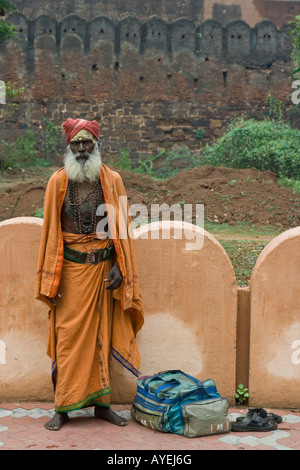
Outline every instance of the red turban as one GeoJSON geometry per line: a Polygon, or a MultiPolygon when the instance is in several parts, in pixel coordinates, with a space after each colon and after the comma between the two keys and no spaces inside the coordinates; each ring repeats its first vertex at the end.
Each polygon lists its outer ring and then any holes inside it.
{"type": "Polygon", "coordinates": [[[82,130],[86,130],[96,138],[98,138],[99,134],[99,126],[97,122],[95,120],[91,121],[80,119],[79,118],[74,120],[72,118],[68,118],[62,125],[65,131],[66,135],[66,139],[67,145],[69,145],[71,141],[78,132],[82,130]]]}

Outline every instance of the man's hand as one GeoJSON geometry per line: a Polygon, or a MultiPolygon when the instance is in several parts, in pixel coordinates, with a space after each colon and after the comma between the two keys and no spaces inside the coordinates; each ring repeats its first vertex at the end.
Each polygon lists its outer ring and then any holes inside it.
{"type": "Polygon", "coordinates": [[[122,283],[123,277],[120,270],[118,262],[116,262],[110,271],[109,270],[108,277],[103,281],[109,281],[112,279],[113,279],[111,283],[106,286],[105,289],[111,289],[109,290],[118,289],[122,283]]]}

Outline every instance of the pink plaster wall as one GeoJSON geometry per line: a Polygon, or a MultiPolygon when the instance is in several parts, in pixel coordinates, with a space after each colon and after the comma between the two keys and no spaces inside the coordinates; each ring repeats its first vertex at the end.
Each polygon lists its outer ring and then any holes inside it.
{"type": "Polygon", "coordinates": [[[269,406],[300,407],[300,227],[296,227],[283,233],[271,241],[265,248],[258,259],[251,278],[251,312],[250,335],[250,364],[249,381],[250,399],[251,405],[269,406]]]}
{"type": "MultiPolygon", "coordinates": [[[[272,407],[300,407],[300,400],[300,227],[287,231],[269,243],[259,258],[253,272],[250,288],[242,294],[250,294],[250,332],[248,326],[249,302],[237,302],[238,289],[231,262],[219,242],[210,233],[189,224],[172,226],[171,239],[164,239],[160,223],[145,226],[135,232],[135,243],[141,287],[145,311],[145,324],[137,339],[142,357],[141,374],[150,374],[171,368],[179,368],[201,379],[214,378],[221,394],[233,403],[236,384],[236,375],[247,377],[248,365],[246,350],[243,359],[240,354],[242,337],[250,344],[249,375],[250,405],[272,407]],[[243,316],[240,311],[245,303],[247,310],[243,316]],[[237,317],[245,319],[237,327],[237,317]],[[196,247],[195,239],[200,249],[189,250],[196,247]],[[180,232],[180,226],[186,230],[180,232]]],[[[34,299],[35,274],[42,223],[42,219],[26,217],[11,219],[0,223],[0,254],[1,264],[0,289],[0,401],[31,400],[53,400],[53,395],[50,373],[51,365],[46,352],[48,329],[47,307],[34,299]]],[[[113,360],[112,377],[112,401],[116,403],[127,403],[133,400],[136,388],[136,379],[113,360]]]]}
{"type": "Polygon", "coordinates": [[[48,329],[47,307],[34,299],[35,276],[37,263],[37,256],[41,233],[42,219],[32,217],[21,217],[0,222],[0,256],[1,264],[0,287],[0,339],[4,351],[0,365],[0,400],[47,400],[52,398],[52,386],[49,372],[51,365],[46,352],[48,329]]]}
{"type": "MultiPolygon", "coordinates": [[[[170,233],[167,228],[169,224],[157,223],[146,225],[135,232],[136,239],[135,243],[140,281],[145,313],[145,324],[138,337],[138,342],[142,356],[141,367],[141,375],[150,375],[163,370],[172,369],[180,369],[202,380],[213,378],[220,393],[234,403],[235,381],[235,360],[237,301],[237,288],[235,275],[230,260],[219,242],[209,233],[196,226],[173,221],[170,233]],[[170,239],[162,239],[170,234],[170,239]]],[[[116,364],[115,373],[115,398],[125,393],[121,388],[125,383],[126,396],[130,399],[134,396],[134,388],[130,376],[116,364]]]]}

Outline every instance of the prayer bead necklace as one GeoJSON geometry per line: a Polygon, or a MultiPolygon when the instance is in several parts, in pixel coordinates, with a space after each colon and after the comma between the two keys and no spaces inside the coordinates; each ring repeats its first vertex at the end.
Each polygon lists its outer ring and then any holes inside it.
{"type": "Polygon", "coordinates": [[[69,203],[72,209],[74,221],[75,228],[77,233],[80,233],[83,237],[82,242],[84,249],[87,254],[86,264],[90,263],[91,256],[93,249],[93,236],[91,242],[90,250],[88,250],[85,244],[84,239],[84,235],[87,235],[84,230],[81,212],[81,206],[84,202],[91,201],[92,203],[92,217],[90,225],[92,229],[88,232],[92,234],[96,233],[96,228],[97,216],[96,218],[97,206],[104,201],[102,187],[100,181],[96,181],[92,186],[87,195],[83,198],[80,189],[80,183],[71,181],[68,184],[68,195],[69,203]]]}

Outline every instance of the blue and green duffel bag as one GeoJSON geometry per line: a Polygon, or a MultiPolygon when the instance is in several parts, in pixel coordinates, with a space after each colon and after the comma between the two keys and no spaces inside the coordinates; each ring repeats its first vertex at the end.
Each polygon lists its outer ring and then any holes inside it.
{"type": "Polygon", "coordinates": [[[139,377],[137,381],[137,392],[131,412],[133,418],[145,426],[157,431],[174,433],[189,437],[196,437],[229,432],[231,428],[228,418],[228,410],[229,406],[227,400],[218,393],[215,383],[212,379],[201,381],[179,370],[170,370],[150,376],[139,377]]]}

